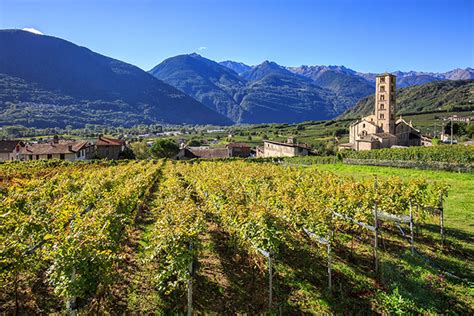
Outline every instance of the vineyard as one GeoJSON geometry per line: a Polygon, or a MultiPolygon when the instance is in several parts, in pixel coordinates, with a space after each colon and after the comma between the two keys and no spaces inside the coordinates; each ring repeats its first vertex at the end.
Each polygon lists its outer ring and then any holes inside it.
{"type": "Polygon", "coordinates": [[[349,151],[345,153],[345,157],[350,158],[363,159],[391,160],[425,162],[440,162],[464,164],[470,165],[474,164],[474,146],[454,145],[447,146],[440,145],[442,146],[423,147],[425,146],[416,146],[405,148],[398,148],[382,149],[366,151],[349,151]]]}
{"type": "Polygon", "coordinates": [[[0,281],[0,313],[40,313],[63,312],[84,314],[105,312],[149,314],[238,313],[256,314],[270,312],[285,314],[346,313],[352,311],[368,313],[467,313],[474,308],[469,290],[473,267],[469,263],[460,270],[446,258],[466,255],[445,235],[443,201],[450,191],[446,185],[420,178],[377,177],[358,179],[315,169],[243,161],[185,162],[160,161],[88,162],[77,163],[57,162],[8,163],[0,165],[0,281]]]}

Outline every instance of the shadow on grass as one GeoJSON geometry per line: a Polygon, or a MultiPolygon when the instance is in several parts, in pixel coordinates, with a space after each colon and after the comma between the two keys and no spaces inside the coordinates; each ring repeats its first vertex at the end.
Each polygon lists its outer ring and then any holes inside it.
{"type": "Polygon", "coordinates": [[[397,286],[400,290],[399,293],[406,299],[413,301],[416,306],[439,313],[469,314],[470,308],[467,303],[462,301],[455,295],[450,296],[443,291],[443,287],[448,286],[447,282],[443,277],[439,275],[438,271],[426,266],[419,257],[413,257],[409,256],[403,256],[401,264],[395,264],[392,262],[383,262],[383,270],[384,280],[388,287],[392,289],[397,286]],[[420,266],[430,272],[426,278],[418,274],[420,266]]]}
{"type": "Polygon", "coordinates": [[[216,257],[212,260],[217,260],[223,269],[217,273],[216,281],[198,272],[196,279],[195,300],[197,309],[206,313],[231,314],[239,313],[258,314],[265,312],[267,309],[268,277],[256,264],[250,254],[240,247],[233,247],[232,237],[226,232],[216,227],[208,231],[212,248],[212,252],[216,257]]]}
{"type": "MultiPolygon", "coordinates": [[[[441,271],[447,271],[461,278],[465,278],[470,280],[474,279],[473,267],[467,263],[473,261],[474,255],[474,251],[464,248],[453,239],[445,241],[445,246],[441,247],[440,240],[432,236],[438,233],[439,226],[433,225],[427,225],[424,230],[423,234],[415,235],[414,246],[417,252],[423,256],[425,261],[429,260],[430,265],[441,271]]],[[[393,251],[400,253],[410,249],[410,244],[408,239],[403,240],[398,231],[393,228],[387,228],[383,231],[388,233],[385,235],[389,237],[384,239],[384,245],[386,245],[386,250],[393,251]],[[395,235],[402,241],[392,240],[395,235]]],[[[454,277],[453,279],[454,283],[459,282],[454,277]]]]}
{"type": "MultiPolygon", "coordinates": [[[[295,235],[294,238],[288,238],[286,247],[282,250],[279,263],[289,276],[282,280],[282,293],[298,293],[305,290],[304,286],[318,293],[306,293],[310,296],[305,299],[313,299],[313,302],[306,302],[306,305],[313,306],[317,309],[309,311],[313,313],[325,312],[324,310],[318,311],[317,304],[326,306],[326,312],[329,310],[335,313],[352,314],[372,314],[372,301],[370,291],[367,290],[366,284],[362,285],[360,280],[358,280],[346,273],[333,268],[333,275],[332,279],[333,285],[332,292],[328,287],[327,259],[325,248],[307,238],[301,238],[301,235],[295,235]]],[[[344,264],[351,265],[355,262],[359,270],[358,273],[367,274],[369,279],[373,273],[370,268],[364,268],[367,266],[373,266],[372,256],[369,257],[355,253],[350,258],[349,250],[338,247],[336,260],[340,263],[341,259],[339,257],[342,251],[344,264]]],[[[280,297],[287,300],[285,302],[291,303],[294,297],[280,297]]],[[[288,314],[292,313],[284,310],[288,314]]]]}

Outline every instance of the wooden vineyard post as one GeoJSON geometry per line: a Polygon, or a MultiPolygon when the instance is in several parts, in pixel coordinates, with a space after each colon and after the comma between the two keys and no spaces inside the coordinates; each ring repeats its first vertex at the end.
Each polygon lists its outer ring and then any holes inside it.
{"type": "Polygon", "coordinates": [[[413,220],[412,202],[410,199],[409,203],[410,217],[410,234],[411,252],[412,257],[414,254],[414,237],[413,220]]]}
{"type": "Polygon", "coordinates": [[[331,244],[333,237],[334,230],[333,229],[333,217],[334,215],[332,211],[331,214],[329,229],[327,240],[327,246],[328,266],[328,285],[330,292],[332,289],[332,268],[331,263],[332,265],[331,250],[331,244]]]}
{"type": "MultiPolygon", "coordinates": [[[[375,221],[374,226],[374,250],[375,268],[375,272],[377,276],[378,274],[378,256],[377,252],[378,246],[378,218],[377,203],[378,202],[374,201],[374,217],[375,221]]],[[[377,196],[377,177],[375,177],[374,186],[375,193],[377,196]]]]}
{"type": "MultiPolygon", "coordinates": [[[[188,285],[187,302],[188,304],[187,315],[190,316],[192,315],[193,306],[192,308],[193,300],[193,285],[192,280],[194,272],[193,269],[193,261],[191,261],[189,265],[189,276],[188,285]]],[[[191,243],[189,246],[189,250],[192,251],[193,247],[191,243]]]]}
{"type": "Polygon", "coordinates": [[[269,299],[268,306],[270,314],[271,312],[272,308],[272,304],[273,296],[272,298],[273,292],[272,294],[273,282],[273,275],[272,262],[271,253],[270,251],[266,251],[257,247],[256,248],[262,255],[268,259],[269,282],[269,299]]]}
{"type": "MultiPolygon", "coordinates": [[[[76,297],[68,297],[67,299],[66,306],[67,314],[71,316],[73,316],[77,315],[76,297]]],[[[71,278],[74,283],[76,273],[75,270],[75,268],[73,268],[73,270],[71,278]]]]}
{"type": "Polygon", "coordinates": [[[272,277],[273,279],[272,262],[271,255],[269,252],[268,256],[269,274],[269,311],[271,314],[272,308],[272,292],[273,282],[272,277]]]}
{"type": "Polygon", "coordinates": [[[328,285],[330,292],[332,288],[332,271],[331,262],[332,264],[331,255],[331,248],[332,232],[330,232],[328,236],[327,248],[328,264],[328,285]]]}
{"type": "Polygon", "coordinates": [[[440,193],[439,198],[439,210],[440,222],[440,226],[441,244],[443,248],[444,246],[444,238],[445,240],[444,231],[444,218],[443,201],[443,197],[442,193],[440,193]]]}

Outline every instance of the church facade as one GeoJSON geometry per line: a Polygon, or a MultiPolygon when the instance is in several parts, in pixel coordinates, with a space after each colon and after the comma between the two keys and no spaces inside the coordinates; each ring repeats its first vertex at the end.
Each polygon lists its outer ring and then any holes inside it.
{"type": "Polygon", "coordinates": [[[340,149],[367,150],[385,148],[389,148],[395,146],[420,146],[422,137],[420,131],[414,128],[411,123],[407,122],[401,118],[395,120],[396,102],[396,76],[387,73],[376,76],[375,108],[374,114],[364,117],[349,126],[349,143],[340,145],[340,149]]]}

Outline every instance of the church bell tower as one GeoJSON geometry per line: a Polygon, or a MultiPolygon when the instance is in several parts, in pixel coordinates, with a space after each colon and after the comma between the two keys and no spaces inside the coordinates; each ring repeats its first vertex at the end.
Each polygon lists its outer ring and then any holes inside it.
{"type": "Polygon", "coordinates": [[[395,120],[396,98],[396,76],[388,73],[384,73],[376,77],[375,111],[376,121],[380,129],[380,132],[389,133],[395,135],[395,120]]]}

